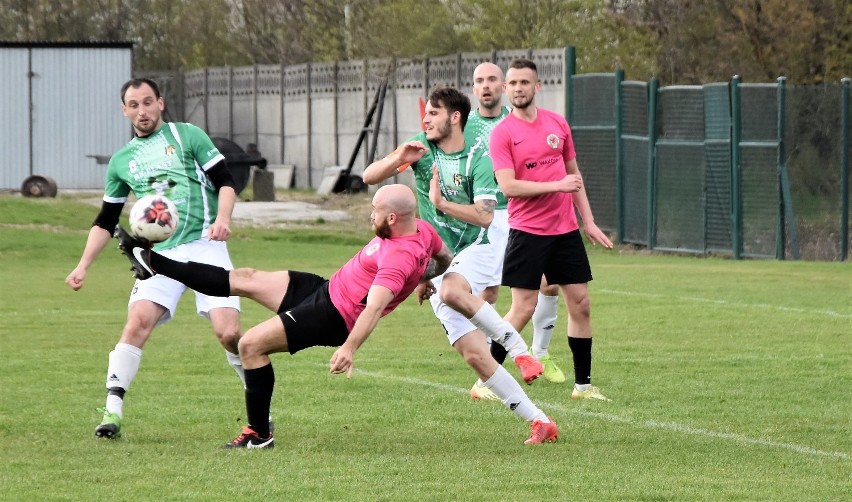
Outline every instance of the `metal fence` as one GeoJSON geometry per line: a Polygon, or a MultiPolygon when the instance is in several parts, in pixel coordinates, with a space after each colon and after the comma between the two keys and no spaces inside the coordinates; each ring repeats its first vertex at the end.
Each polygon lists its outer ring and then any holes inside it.
{"type": "MultiPolygon", "coordinates": [[[[618,241],[663,251],[778,259],[847,260],[849,243],[850,80],[819,86],[788,86],[783,78],[773,83],[743,83],[736,77],[729,82],[659,88],[658,81],[625,81],[623,72],[604,74],[576,74],[574,49],[570,48],[466,53],[426,59],[388,59],[305,64],[292,66],[266,65],[209,68],[180,74],[150,75],[162,84],[171,119],[196,123],[213,136],[227,137],[245,147],[254,143],[270,163],[295,165],[295,187],[317,189],[327,169],[349,159],[363,129],[366,113],[385,77],[388,82],[379,128],[370,131],[380,156],[420,130],[417,101],[436,83],[446,83],[470,92],[474,67],[484,61],[493,61],[505,70],[511,60],[522,56],[536,61],[543,86],[537,105],[564,113],[571,124],[579,160],[598,225],[616,235],[618,241]]],[[[363,149],[352,171],[357,174],[366,166],[367,149],[363,149]]]]}
{"type": "Polygon", "coordinates": [[[774,83],[744,84],[736,76],[729,82],[702,85],[659,87],[655,79],[648,82],[624,81],[622,73],[573,75],[570,120],[597,224],[617,234],[619,242],[636,244],[655,250],[703,254],[719,254],[742,258],[848,260],[849,240],[850,80],[819,86],[788,86],[783,76],[774,83]]]}

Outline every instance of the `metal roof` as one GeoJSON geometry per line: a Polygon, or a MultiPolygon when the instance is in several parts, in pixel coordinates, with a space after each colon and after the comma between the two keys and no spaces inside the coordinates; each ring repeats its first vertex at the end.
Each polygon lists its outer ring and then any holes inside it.
{"type": "Polygon", "coordinates": [[[127,48],[132,49],[135,42],[129,41],[57,41],[43,40],[21,41],[8,41],[0,40],[0,48],[127,48]]]}

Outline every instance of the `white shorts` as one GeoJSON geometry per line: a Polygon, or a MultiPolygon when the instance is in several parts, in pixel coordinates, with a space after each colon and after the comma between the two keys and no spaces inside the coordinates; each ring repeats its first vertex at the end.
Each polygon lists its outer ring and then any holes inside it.
{"type": "Polygon", "coordinates": [[[509,232],[508,213],[508,209],[494,210],[493,219],[487,230],[488,239],[492,246],[495,254],[495,258],[494,262],[495,266],[493,273],[492,279],[487,286],[500,286],[502,283],[502,272],[506,246],[508,241],[509,232]]]}
{"type": "MultiPolygon", "coordinates": [[[[174,317],[176,308],[182,294],[188,289],[184,284],[162,275],[157,274],[146,280],[137,280],[131,292],[127,307],[140,300],[149,300],[168,309],[158,321],[156,326],[164,324],[174,317]]],[[[222,267],[228,270],[232,270],[233,266],[228,253],[226,242],[201,239],[157,253],[173,260],[184,262],[193,261],[222,267]]],[[[208,296],[195,292],[197,314],[209,319],[209,311],[216,308],[229,307],[240,311],[240,301],[238,296],[222,297],[208,296]]]]}
{"type": "MultiPolygon", "coordinates": [[[[494,268],[493,263],[496,259],[493,246],[489,244],[482,245],[472,245],[458,253],[445,273],[457,273],[463,276],[469,284],[473,295],[478,296],[489,284],[492,278],[494,268]]],[[[452,345],[464,335],[478,329],[473,323],[462,314],[454,310],[440,300],[440,287],[444,275],[432,279],[438,294],[431,295],[430,300],[435,315],[442,324],[452,345]]]]}

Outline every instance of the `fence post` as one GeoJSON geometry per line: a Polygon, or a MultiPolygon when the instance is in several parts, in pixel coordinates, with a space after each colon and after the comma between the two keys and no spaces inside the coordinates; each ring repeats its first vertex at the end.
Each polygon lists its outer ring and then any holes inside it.
{"type": "Polygon", "coordinates": [[[285,164],[286,130],[285,96],[286,88],[285,82],[286,70],[286,66],[282,63],[279,67],[280,76],[279,85],[279,99],[280,119],[279,123],[280,131],[280,158],[279,160],[281,164],[285,164]]]}
{"type": "Polygon", "coordinates": [[[228,130],[227,132],[229,140],[233,141],[233,110],[234,106],[233,83],[233,67],[229,65],[227,68],[228,71],[227,82],[228,116],[228,130]]]}
{"type": "Polygon", "coordinates": [[[647,112],[648,118],[648,136],[647,167],[648,171],[647,178],[647,245],[649,250],[655,249],[656,244],[655,236],[656,224],[655,198],[656,188],[656,182],[655,149],[657,137],[657,99],[659,84],[659,79],[653,76],[648,83],[648,108],[647,112]]]}
{"type": "Polygon", "coordinates": [[[570,125],[573,121],[573,77],[576,72],[576,52],[575,47],[569,46],[565,48],[563,57],[564,61],[563,68],[564,73],[563,78],[565,93],[565,116],[570,125]]]}
{"type": "Polygon", "coordinates": [[[334,120],[333,124],[334,144],[334,165],[340,165],[339,154],[340,143],[339,132],[339,86],[338,82],[339,74],[339,63],[335,61],[332,68],[333,76],[333,88],[332,92],[333,96],[333,108],[334,120]]]}
{"type": "Polygon", "coordinates": [[[776,244],[776,258],[784,261],[786,254],[786,247],[787,237],[789,237],[793,259],[799,260],[800,256],[797,229],[794,215],[788,170],[786,160],[786,145],[784,140],[786,119],[785,111],[786,103],[786,76],[777,78],[778,85],[777,92],[777,128],[778,142],[777,155],[781,208],[780,206],[778,237],[776,244]]]}
{"type": "Polygon", "coordinates": [[[740,93],[739,87],[741,79],[739,75],[734,75],[731,81],[731,194],[731,228],[732,252],[734,259],[741,259],[743,250],[742,235],[742,203],[740,191],[741,187],[740,144],[742,129],[741,120],[740,93]]]}
{"type": "Polygon", "coordinates": [[[204,121],[203,125],[205,131],[209,133],[208,107],[209,95],[209,85],[208,81],[209,71],[209,67],[204,67],[203,84],[202,105],[204,116],[204,121]]]}
{"type": "Polygon", "coordinates": [[[312,140],[313,136],[312,131],[312,104],[311,81],[311,63],[306,63],[306,101],[307,145],[306,149],[307,165],[307,184],[309,188],[313,188],[312,163],[312,140]]]}
{"type": "Polygon", "coordinates": [[[258,64],[253,64],[253,98],[254,140],[254,144],[259,148],[259,135],[258,130],[259,126],[258,111],[258,99],[259,89],[258,85],[259,71],[258,64]]]}
{"type": "Polygon", "coordinates": [[[852,82],[848,76],[841,80],[841,120],[840,177],[841,181],[840,228],[840,260],[844,261],[848,259],[849,223],[849,187],[850,161],[849,157],[850,143],[850,118],[849,114],[850,102],[850,82],[852,82]]]}
{"type": "Polygon", "coordinates": [[[615,143],[616,209],[616,221],[617,243],[623,245],[624,239],[625,218],[624,207],[624,182],[623,159],[622,123],[624,114],[623,105],[622,84],[625,77],[625,70],[618,68],[615,73],[614,119],[615,123],[615,143]]]}

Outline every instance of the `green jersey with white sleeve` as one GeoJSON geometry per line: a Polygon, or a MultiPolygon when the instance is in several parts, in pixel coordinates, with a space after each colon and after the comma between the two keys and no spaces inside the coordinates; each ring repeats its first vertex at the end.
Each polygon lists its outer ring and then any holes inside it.
{"type": "Polygon", "coordinates": [[[425,131],[408,140],[419,141],[427,146],[428,150],[424,156],[411,166],[416,180],[416,188],[420,217],[434,226],[446,245],[456,254],[470,245],[481,244],[488,244],[486,229],[457,219],[436,210],[429,199],[429,188],[432,177],[432,166],[437,165],[439,176],[439,185],[445,199],[451,202],[468,205],[484,199],[495,200],[499,189],[495,180],[490,157],[487,149],[480,144],[466,145],[461,151],[449,153],[445,152],[426,139],[425,131]]]}
{"type": "MultiPolygon", "coordinates": [[[[480,114],[478,108],[473,108],[470,113],[464,129],[465,140],[467,144],[475,145],[477,141],[482,141],[486,150],[489,148],[489,140],[491,132],[498,123],[512,111],[508,106],[502,106],[500,115],[493,117],[485,117],[480,114]]],[[[497,195],[497,210],[507,209],[507,199],[500,189],[497,195]]]]}
{"type": "Polygon", "coordinates": [[[218,192],[204,172],[224,158],[207,134],[195,125],[184,123],[164,123],[160,129],[146,137],[135,137],[121,149],[112,156],[107,169],[104,198],[106,202],[125,203],[131,191],[138,198],[154,194],[163,195],[173,201],[179,213],[179,225],[173,235],[167,240],[154,246],[154,250],[163,250],[206,237],[208,228],[215,220],[218,209],[218,192]]]}

